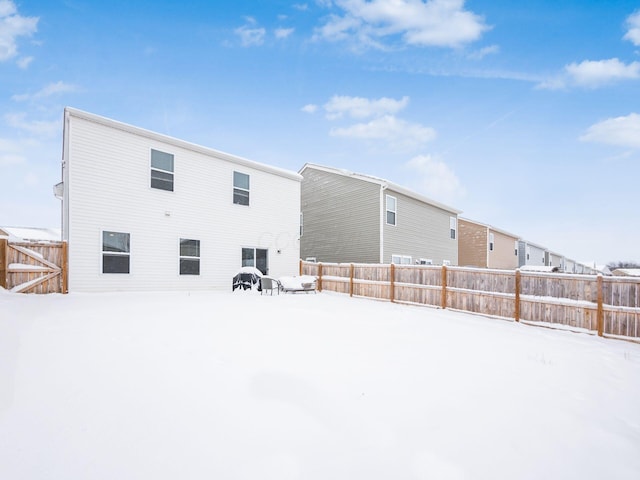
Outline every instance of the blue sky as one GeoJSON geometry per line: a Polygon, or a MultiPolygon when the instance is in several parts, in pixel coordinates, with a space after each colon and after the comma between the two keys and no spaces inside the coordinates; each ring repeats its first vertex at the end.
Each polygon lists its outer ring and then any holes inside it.
{"type": "Polygon", "coordinates": [[[307,161],[382,177],[464,211],[463,216],[501,228],[579,261],[640,260],[640,2],[623,1],[389,0],[227,1],[18,1],[0,0],[0,226],[58,226],[61,207],[52,194],[52,185],[60,181],[63,107],[70,106],[247,158],[296,171],[307,161]]]}

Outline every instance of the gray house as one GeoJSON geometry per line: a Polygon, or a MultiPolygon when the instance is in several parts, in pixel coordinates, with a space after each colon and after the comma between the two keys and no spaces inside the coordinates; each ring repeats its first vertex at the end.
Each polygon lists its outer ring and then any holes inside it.
{"type": "Polygon", "coordinates": [[[518,267],[527,266],[547,266],[547,249],[544,247],[524,240],[520,240],[518,250],[518,267]]]}
{"type": "Polygon", "coordinates": [[[321,262],[335,262],[458,265],[458,236],[457,217],[460,211],[427,198],[387,180],[334,168],[307,163],[299,172],[303,177],[301,188],[301,237],[300,244],[301,258],[321,262]]]}

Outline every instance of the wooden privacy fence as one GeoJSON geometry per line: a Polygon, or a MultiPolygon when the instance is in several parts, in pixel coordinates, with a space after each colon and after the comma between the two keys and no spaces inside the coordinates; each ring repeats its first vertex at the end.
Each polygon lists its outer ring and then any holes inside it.
{"type": "Polygon", "coordinates": [[[627,277],[607,277],[591,275],[549,274],[545,273],[456,267],[368,264],[331,264],[300,261],[300,274],[318,276],[317,288],[358,296],[389,300],[393,302],[428,305],[511,319],[532,324],[552,324],[597,332],[601,336],[611,336],[640,339],[640,280],[627,277]]]}
{"type": "Polygon", "coordinates": [[[0,287],[18,293],[35,293],[39,294],[54,293],[67,293],[67,242],[49,242],[45,243],[33,242],[10,242],[6,239],[0,239],[0,287]]]}

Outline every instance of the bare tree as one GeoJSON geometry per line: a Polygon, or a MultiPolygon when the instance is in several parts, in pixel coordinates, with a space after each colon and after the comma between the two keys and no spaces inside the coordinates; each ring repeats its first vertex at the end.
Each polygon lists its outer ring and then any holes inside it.
{"type": "Polygon", "coordinates": [[[640,268],[640,263],[632,261],[614,261],[616,262],[611,262],[607,264],[607,266],[612,272],[614,269],[631,268],[640,268]]]}

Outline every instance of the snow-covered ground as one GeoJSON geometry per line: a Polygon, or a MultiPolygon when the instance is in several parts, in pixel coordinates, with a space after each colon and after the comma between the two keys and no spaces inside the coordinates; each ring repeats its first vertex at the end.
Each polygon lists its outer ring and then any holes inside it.
{"type": "Polygon", "coordinates": [[[21,295],[0,291],[0,479],[17,479],[173,479],[492,479],[640,479],[640,348],[638,344],[528,326],[480,316],[359,299],[332,293],[262,296],[254,292],[21,295]]]}

